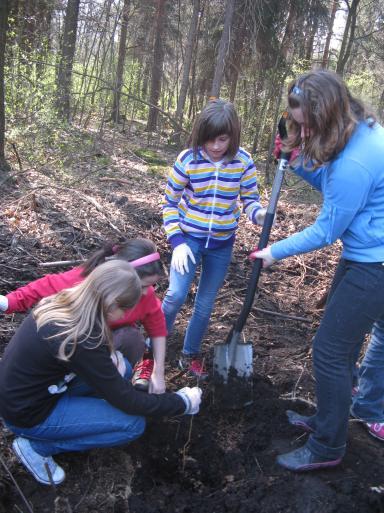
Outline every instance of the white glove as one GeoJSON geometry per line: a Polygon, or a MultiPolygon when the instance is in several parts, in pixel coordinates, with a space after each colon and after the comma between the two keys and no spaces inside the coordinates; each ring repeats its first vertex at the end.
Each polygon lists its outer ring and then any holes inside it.
{"type": "Polygon", "coordinates": [[[261,250],[254,250],[249,256],[250,260],[254,260],[258,258],[263,260],[263,267],[266,268],[270,266],[276,262],[277,260],[272,255],[270,246],[267,247],[261,250]]]}
{"type": "Polygon", "coordinates": [[[173,251],[172,255],[171,266],[173,268],[178,272],[184,275],[185,272],[189,273],[188,256],[195,265],[196,262],[193,253],[189,247],[186,243],[182,243],[176,247],[173,251]]]}
{"type": "Polygon", "coordinates": [[[175,393],[180,396],[184,401],[186,405],[186,409],[184,413],[185,414],[193,415],[198,413],[201,401],[202,390],[198,387],[184,387],[175,393]]]}
{"type": "MultiPolygon", "coordinates": [[[[262,226],[264,225],[265,218],[267,213],[267,209],[265,208],[262,208],[258,209],[255,215],[255,220],[257,224],[257,225],[262,226]]],[[[272,226],[274,226],[276,222],[276,214],[275,212],[272,224],[272,226]]]]}
{"type": "Polygon", "coordinates": [[[111,353],[111,358],[113,363],[116,367],[119,373],[122,377],[124,377],[126,372],[126,364],[124,358],[124,357],[120,351],[116,351],[113,353],[111,353]]]}
{"type": "Polygon", "coordinates": [[[0,295],[0,311],[6,311],[8,308],[9,304],[8,300],[6,296],[0,295]]]}
{"type": "Polygon", "coordinates": [[[256,212],[255,216],[255,220],[258,225],[263,226],[267,210],[266,208],[259,208],[256,212]]]}

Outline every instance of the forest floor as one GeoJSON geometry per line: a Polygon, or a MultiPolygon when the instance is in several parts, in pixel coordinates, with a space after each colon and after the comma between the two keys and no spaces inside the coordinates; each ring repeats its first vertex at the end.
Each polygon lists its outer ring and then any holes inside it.
{"type": "MultiPolygon", "coordinates": [[[[321,251],[289,259],[262,273],[258,295],[244,330],[244,339],[253,341],[253,403],[238,410],[227,410],[215,398],[215,388],[210,380],[203,384],[203,399],[200,413],[194,417],[149,419],[145,436],[130,445],[113,449],[59,455],[57,459],[67,473],[67,480],[56,488],[39,485],[18,463],[11,449],[12,433],[0,428],[1,463],[0,468],[0,513],[129,513],[369,513],[384,513],[383,444],[369,436],[362,425],[351,420],[347,453],[341,465],[333,469],[304,474],[289,473],[275,463],[276,455],[304,444],[305,435],[287,423],[285,411],[290,408],[307,414],[314,411],[314,383],[311,365],[311,342],[322,313],[318,303],[328,287],[339,253],[339,245],[321,251]]],[[[69,269],[63,266],[45,267],[46,263],[67,260],[81,260],[106,240],[117,240],[122,237],[148,237],[155,241],[166,265],[170,263],[170,250],[161,227],[161,204],[167,169],[176,157],[176,151],[139,133],[120,133],[106,129],[102,135],[73,131],[65,133],[48,134],[41,155],[37,155],[32,133],[15,148],[15,176],[1,182],[0,273],[0,293],[5,293],[47,273],[69,269]]],[[[217,300],[209,331],[204,341],[203,350],[207,367],[212,369],[212,347],[217,342],[224,341],[240,310],[251,268],[247,256],[257,243],[260,230],[242,217],[230,270],[217,300]]],[[[314,218],[318,210],[318,198],[290,177],[282,192],[272,239],[277,240],[304,227],[314,218]]],[[[187,380],[175,365],[193,302],[194,287],[168,342],[166,378],[169,391],[185,386],[187,380]]],[[[2,351],[22,319],[24,314],[1,316],[0,347],[2,351]]],[[[165,281],[159,284],[158,293],[162,298],[168,285],[165,281]]],[[[268,200],[263,188],[263,200],[268,200]]]]}

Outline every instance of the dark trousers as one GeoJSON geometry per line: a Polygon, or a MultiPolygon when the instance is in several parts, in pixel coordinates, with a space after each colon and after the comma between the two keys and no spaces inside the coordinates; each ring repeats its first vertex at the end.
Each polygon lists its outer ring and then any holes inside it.
{"type": "Polygon", "coordinates": [[[366,334],[370,332],[375,321],[384,321],[384,266],[380,263],[360,263],[341,259],[335,274],[323,318],[314,339],[313,352],[313,361],[316,384],[317,413],[309,420],[315,431],[308,439],[307,446],[317,456],[328,459],[335,459],[343,456],[345,452],[351,395],[353,370],[359,350],[366,334]]]}

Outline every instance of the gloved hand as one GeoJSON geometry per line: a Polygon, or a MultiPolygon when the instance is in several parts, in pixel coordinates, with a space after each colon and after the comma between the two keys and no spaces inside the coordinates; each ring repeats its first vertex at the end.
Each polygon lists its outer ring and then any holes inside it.
{"type": "Polygon", "coordinates": [[[122,377],[124,377],[126,372],[126,365],[123,354],[119,351],[115,351],[114,353],[111,353],[111,358],[119,373],[122,377]]]}
{"type": "Polygon", "coordinates": [[[189,247],[186,243],[182,243],[176,247],[173,251],[172,255],[171,266],[173,268],[178,272],[184,275],[185,272],[189,272],[188,256],[195,265],[196,262],[193,253],[189,247]]]}
{"type": "Polygon", "coordinates": [[[261,250],[259,250],[255,249],[249,256],[250,260],[254,260],[258,258],[263,260],[263,267],[266,268],[270,266],[276,262],[277,260],[272,255],[270,246],[269,246],[261,250]]]}
{"type": "Polygon", "coordinates": [[[259,208],[256,213],[255,216],[255,220],[258,225],[263,226],[267,210],[266,208],[259,208]]]}
{"type": "MultiPolygon", "coordinates": [[[[255,220],[257,224],[257,225],[262,226],[264,225],[265,218],[267,213],[267,209],[265,208],[262,208],[258,209],[255,215],[255,220]]],[[[274,226],[276,222],[276,214],[275,212],[273,219],[272,226],[274,226]]]]}
{"type": "Polygon", "coordinates": [[[6,311],[8,308],[9,303],[7,297],[2,295],[0,295],[0,311],[6,311]]]}
{"type": "Polygon", "coordinates": [[[186,405],[186,409],[184,413],[185,414],[193,415],[198,413],[201,401],[202,390],[198,387],[184,387],[175,393],[180,396],[184,401],[186,405]]]}

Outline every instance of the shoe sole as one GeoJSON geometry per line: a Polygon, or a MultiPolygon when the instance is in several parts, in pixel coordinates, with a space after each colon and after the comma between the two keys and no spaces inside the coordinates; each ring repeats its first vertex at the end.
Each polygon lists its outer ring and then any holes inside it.
{"type": "Polygon", "coordinates": [[[376,439],[380,440],[380,441],[384,442],[384,438],[377,435],[373,432],[370,430],[368,426],[366,426],[368,430],[368,433],[373,437],[376,439]]]}
{"type": "Polygon", "coordinates": [[[48,479],[49,480],[44,480],[37,476],[30,465],[29,466],[28,460],[26,460],[21,449],[20,449],[19,445],[15,439],[12,445],[14,451],[17,457],[20,462],[32,475],[36,480],[42,484],[49,485],[53,485],[51,484],[57,485],[62,483],[65,479],[65,472],[63,478],[59,481],[53,482],[53,483],[48,479]]]}
{"type": "Polygon", "coordinates": [[[305,431],[305,432],[312,433],[314,432],[314,428],[313,430],[309,425],[302,421],[297,421],[293,422],[288,422],[293,426],[298,427],[305,431]]]}
{"type": "Polygon", "coordinates": [[[297,472],[302,472],[314,470],[320,470],[324,468],[333,467],[338,465],[341,463],[342,459],[340,458],[336,460],[319,463],[315,463],[304,465],[300,467],[296,468],[284,465],[279,460],[279,458],[277,458],[277,462],[283,467],[289,470],[297,472]]]}

